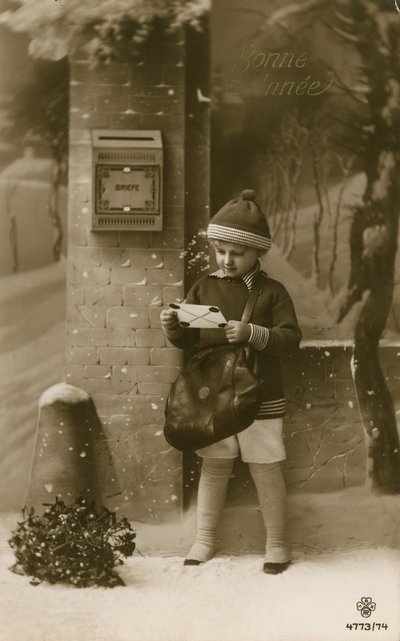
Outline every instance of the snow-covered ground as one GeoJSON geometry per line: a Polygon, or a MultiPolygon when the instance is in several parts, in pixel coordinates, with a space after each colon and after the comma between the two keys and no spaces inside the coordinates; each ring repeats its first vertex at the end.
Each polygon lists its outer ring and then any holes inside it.
{"type": "Polygon", "coordinates": [[[156,526],[136,523],[137,544],[141,554],[136,552],[119,571],[126,585],[112,589],[96,588],[81,589],[60,585],[42,584],[36,587],[31,586],[27,577],[14,574],[6,569],[15,561],[6,541],[18,515],[3,516],[0,529],[0,638],[5,641],[353,641],[400,641],[400,596],[399,505],[396,497],[374,498],[366,489],[359,488],[341,493],[321,495],[292,495],[289,499],[290,527],[294,563],[281,576],[267,576],[262,571],[261,537],[257,554],[237,554],[239,550],[251,542],[256,509],[241,517],[239,526],[234,513],[224,512],[219,554],[202,567],[183,567],[182,558],[194,529],[194,515],[190,513],[182,523],[156,526]],[[370,618],[363,619],[356,605],[362,597],[371,597],[377,606],[370,618]],[[387,624],[387,629],[378,630],[377,624],[387,624]],[[371,630],[361,629],[367,623],[371,624],[371,630]],[[356,628],[346,628],[347,624],[358,624],[356,628]],[[168,556],[165,547],[174,550],[168,556]]]}

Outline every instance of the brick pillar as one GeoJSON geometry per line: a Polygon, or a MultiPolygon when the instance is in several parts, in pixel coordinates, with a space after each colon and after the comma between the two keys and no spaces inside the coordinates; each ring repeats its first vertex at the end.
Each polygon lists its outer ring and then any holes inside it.
{"type": "Polygon", "coordinates": [[[157,521],[181,513],[182,499],[181,455],[167,446],[162,434],[164,406],[167,393],[181,366],[181,353],[165,341],[159,322],[161,306],[183,296],[184,267],[182,257],[184,241],[184,118],[185,43],[183,39],[170,39],[146,47],[146,51],[132,62],[120,62],[91,68],[88,61],[79,55],[71,61],[71,85],[69,197],[69,229],[66,381],[91,393],[111,447],[123,492],[120,509],[130,518],[157,521]],[[161,129],[164,146],[164,229],[160,232],[91,232],[91,158],[90,129],[107,127],[114,129],[161,129]]]}

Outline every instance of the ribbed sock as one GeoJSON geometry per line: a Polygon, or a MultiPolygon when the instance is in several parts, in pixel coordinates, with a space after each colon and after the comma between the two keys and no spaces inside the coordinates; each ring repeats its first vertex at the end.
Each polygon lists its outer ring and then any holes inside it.
{"type": "Polygon", "coordinates": [[[226,497],[228,483],[231,475],[234,463],[234,459],[203,458],[201,473],[199,483],[197,506],[197,532],[196,539],[194,543],[186,556],[186,560],[195,560],[201,562],[205,562],[212,558],[215,548],[216,531],[220,515],[224,506],[226,497]]]}
{"type": "Polygon", "coordinates": [[[280,465],[279,462],[267,464],[249,463],[250,472],[256,487],[260,506],[266,531],[266,539],[265,562],[272,563],[283,563],[290,560],[290,552],[285,535],[286,507],[286,489],[280,465]]]}

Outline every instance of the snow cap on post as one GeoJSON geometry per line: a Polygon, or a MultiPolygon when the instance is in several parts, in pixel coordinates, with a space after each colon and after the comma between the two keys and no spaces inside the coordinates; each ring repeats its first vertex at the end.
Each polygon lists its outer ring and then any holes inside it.
{"type": "Polygon", "coordinates": [[[34,507],[36,513],[42,513],[51,496],[58,496],[67,504],[73,503],[79,494],[101,506],[103,498],[115,496],[121,493],[118,484],[110,449],[104,435],[102,425],[91,397],[85,390],[66,383],[60,383],[49,388],[40,396],[35,446],[29,479],[28,489],[25,504],[30,507],[34,507]]]}
{"type": "Polygon", "coordinates": [[[228,202],[214,215],[209,224],[207,230],[207,235],[209,239],[233,243],[255,248],[264,251],[268,251],[271,246],[271,236],[269,227],[265,216],[261,211],[256,202],[256,192],[251,189],[246,189],[241,192],[239,197],[228,202]]]}

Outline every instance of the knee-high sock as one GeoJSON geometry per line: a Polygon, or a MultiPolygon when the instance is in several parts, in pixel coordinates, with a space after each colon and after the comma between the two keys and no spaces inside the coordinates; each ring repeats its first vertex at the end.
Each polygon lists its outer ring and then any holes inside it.
{"type": "Polygon", "coordinates": [[[204,562],[212,558],[214,553],[216,532],[219,518],[225,503],[228,483],[233,467],[234,459],[203,458],[201,473],[199,483],[197,506],[197,532],[196,539],[185,558],[204,562]]]}
{"type": "Polygon", "coordinates": [[[260,506],[266,531],[266,542],[265,561],[273,563],[284,563],[290,559],[290,552],[286,540],[285,533],[286,499],[286,489],[280,465],[279,462],[267,464],[249,463],[250,472],[256,487],[260,506]]]}

